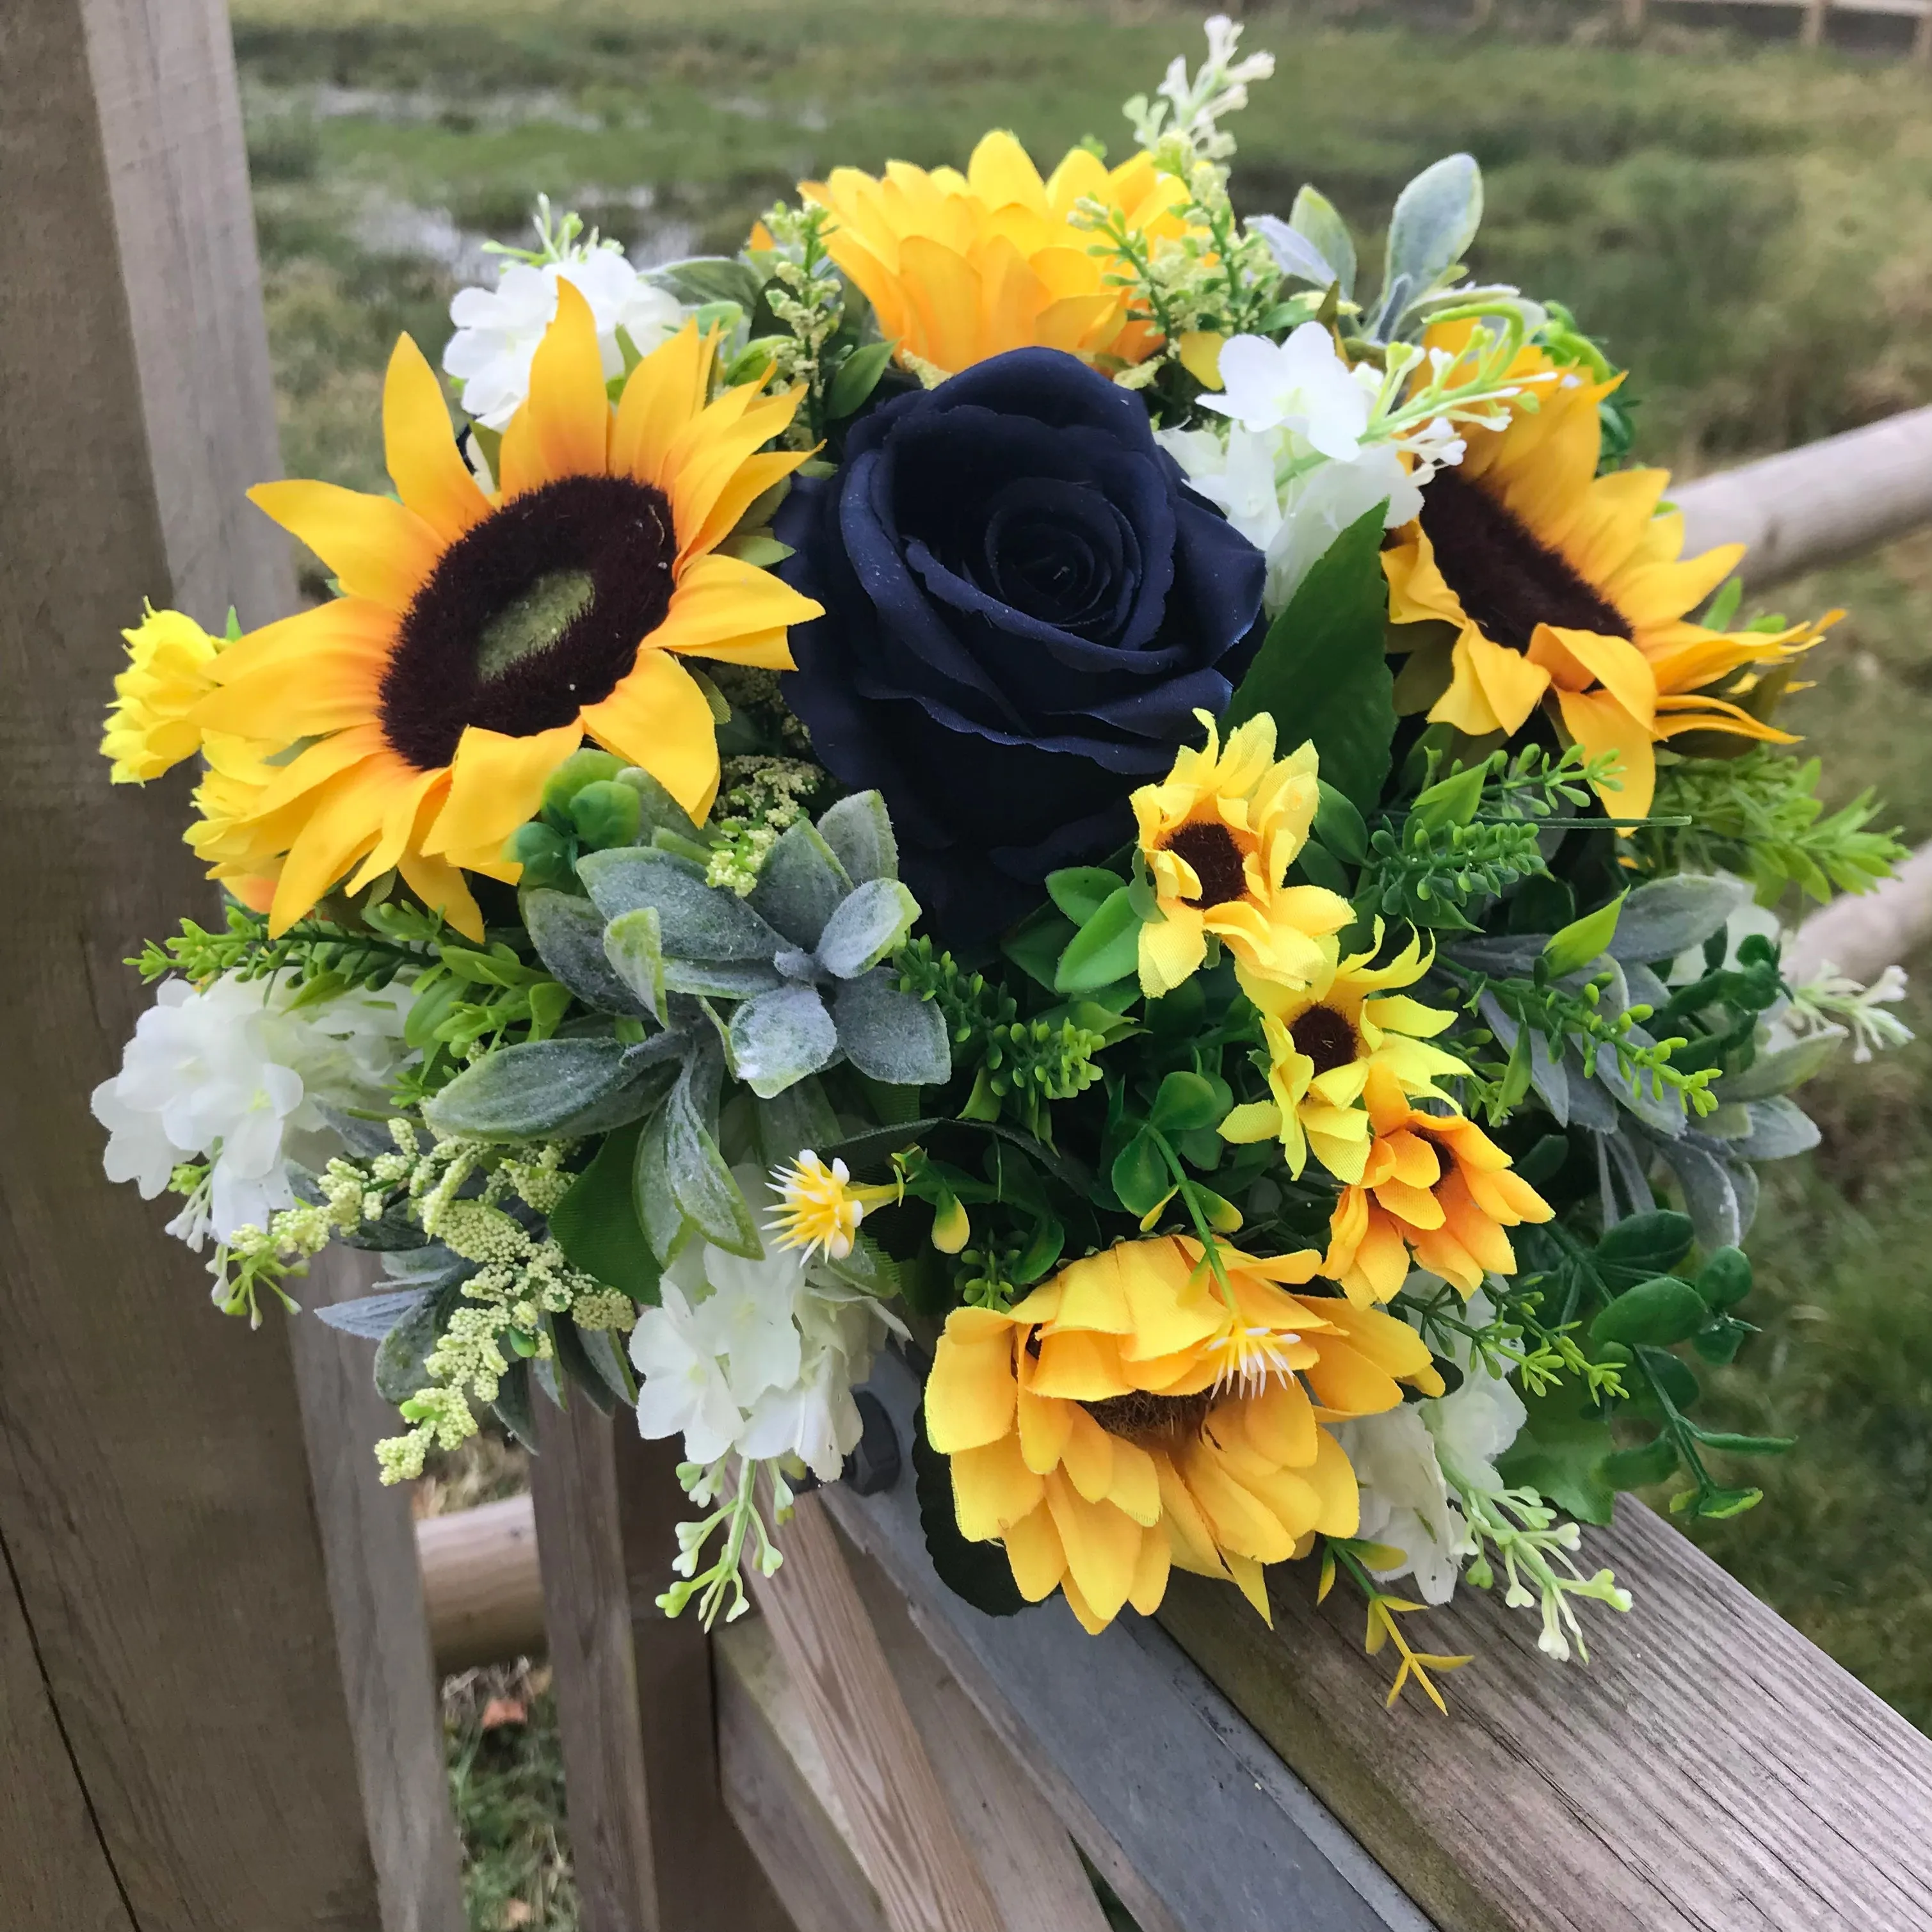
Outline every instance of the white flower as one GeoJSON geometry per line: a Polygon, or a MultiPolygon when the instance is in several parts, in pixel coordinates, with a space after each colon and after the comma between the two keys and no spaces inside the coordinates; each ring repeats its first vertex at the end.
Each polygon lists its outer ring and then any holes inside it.
{"type": "Polygon", "coordinates": [[[169,1228],[196,1248],[210,1234],[224,1241],[244,1225],[265,1227],[271,1214],[296,1202],[287,1167],[291,1156],[317,1166],[340,1148],[319,1103],[380,1106],[404,1054],[400,1036],[411,996],[405,988],[351,994],[290,1012],[295,990],[280,977],[248,982],[223,977],[200,992],[182,980],[165,982],[126,1048],[120,1074],[94,1089],[92,1109],[110,1134],[103,1163],[111,1180],[134,1180],[145,1198],[159,1194],[176,1165],[206,1159],[212,1165],[207,1180],[169,1228]]]}
{"type": "Polygon", "coordinates": [[[460,384],[462,406],[475,420],[495,430],[506,428],[527,394],[531,359],[556,310],[559,280],[567,280],[582,294],[592,310],[606,377],[622,374],[624,361],[616,332],[623,329],[639,353],[648,354],[681,326],[682,310],[674,296],[649,283],[615,246],[574,247],[564,259],[536,264],[518,261],[504,266],[495,290],[470,286],[456,292],[449,313],[456,331],[445,350],[442,368],[460,384]]]}
{"type": "Polygon", "coordinates": [[[1312,320],[1300,326],[1281,344],[1258,335],[1236,335],[1222,345],[1219,363],[1223,392],[1201,397],[1201,406],[1230,418],[1252,433],[1286,429],[1331,461],[1351,462],[1359,454],[1378,380],[1366,387],[1339,352],[1328,328],[1312,320]]]}
{"type": "Polygon", "coordinates": [[[717,1462],[734,1447],[744,1419],[718,1354],[716,1336],[700,1308],[694,1312],[676,1283],[667,1277],[662,1284],[660,1304],[640,1311],[630,1340],[630,1356],[642,1376],[635,1411],[641,1435],[652,1439],[682,1433],[688,1460],[708,1465],[717,1462]]]}

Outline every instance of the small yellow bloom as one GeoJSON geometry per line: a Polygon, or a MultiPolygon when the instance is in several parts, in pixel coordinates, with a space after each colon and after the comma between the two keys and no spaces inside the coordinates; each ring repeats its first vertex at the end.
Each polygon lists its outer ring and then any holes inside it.
{"type": "Polygon", "coordinates": [[[849,1257],[867,1207],[897,1201],[899,1190],[890,1186],[854,1184],[844,1160],[836,1158],[828,1166],[813,1150],[802,1150],[791,1166],[773,1169],[771,1185],[779,1197],[778,1243],[780,1246],[820,1252],[834,1261],[849,1257]]]}
{"type": "Polygon", "coordinates": [[[1305,844],[1318,800],[1316,752],[1309,743],[1277,763],[1274,719],[1263,712],[1237,728],[1222,748],[1211,716],[1196,711],[1208,736],[1204,748],[1181,750],[1167,781],[1136,790],[1131,800],[1161,917],[1143,925],[1139,938],[1139,982],[1146,997],[1157,998],[1178,986],[1204,963],[1208,934],[1217,936],[1248,972],[1294,988],[1308,986],[1330,966],[1333,952],[1322,944],[1352,922],[1348,901],[1322,887],[1285,886],[1285,872],[1305,844]]]}
{"type": "Polygon", "coordinates": [[[184,835],[184,841],[209,867],[208,874],[251,910],[266,912],[272,904],[286,841],[276,821],[261,817],[261,802],[279,768],[265,762],[262,754],[267,748],[259,742],[211,731],[202,740],[206,770],[193,798],[199,818],[184,835]]]}
{"type": "Polygon", "coordinates": [[[222,645],[185,614],[172,610],[155,610],[150,604],[140,625],[122,633],[129,648],[130,664],[116,679],[116,702],[110,711],[100,750],[111,761],[112,783],[145,783],[195,754],[201,746],[201,731],[190,714],[214,685],[212,668],[222,645]]]}
{"type": "Polygon", "coordinates": [[[979,142],[964,174],[949,166],[929,171],[896,160],[880,178],[850,167],[835,170],[826,182],[801,183],[802,196],[832,214],[827,252],[874,304],[882,332],[909,368],[923,364],[948,375],[1005,351],[1036,345],[1137,364],[1160,344],[1157,332],[1130,316],[1127,291],[1117,280],[1126,266],[1074,218],[1082,201],[1095,202],[1122,215],[1130,230],[1150,243],[1182,236],[1186,188],[1140,152],[1111,172],[1086,148],[1072,149],[1045,180],[1012,134],[994,130],[979,142]]]}
{"type": "Polygon", "coordinates": [[[1244,990],[1262,1013],[1273,1100],[1235,1108],[1221,1126],[1222,1137],[1238,1143],[1280,1138],[1291,1173],[1299,1178],[1311,1151],[1338,1180],[1360,1182],[1372,1137],[1370,1117],[1358,1104],[1372,1068],[1386,1068],[1408,1096],[1449,1099],[1434,1083],[1467,1073],[1464,1063],[1428,1041],[1454,1022],[1454,1012],[1429,1007],[1392,989],[1414,984],[1427,972],[1431,957],[1417,938],[1384,967],[1372,964],[1382,938],[1378,922],[1375,944],[1363,953],[1334,960],[1305,988],[1294,989],[1237,968],[1244,990]]]}
{"type": "Polygon", "coordinates": [[[1517,1264],[1505,1227],[1550,1220],[1553,1211],[1475,1123],[1460,1114],[1443,1116],[1413,1109],[1388,1066],[1371,1068],[1364,1095],[1375,1136],[1359,1184],[1346,1187],[1331,1218],[1330,1249],[1321,1266],[1358,1304],[1387,1300],[1401,1288],[1412,1263],[1443,1277],[1466,1297],[1481,1284],[1486,1273],[1513,1274],[1517,1264]]]}
{"type": "Polygon", "coordinates": [[[1097,1632],[1127,1604],[1149,1615],[1162,1600],[1172,1566],[1234,1581],[1264,1618],[1270,1615],[1262,1567],[1305,1552],[1316,1534],[1352,1536],[1359,1521],[1354,1473],[1322,1422],[1394,1408],[1405,1380],[1440,1391],[1426,1346],[1406,1323],[1338,1298],[1288,1292],[1313,1279],[1319,1260],[1313,1251],[1263,1260],[1222,1246],[1226,1299],[1193,1240],[1165,1235],[1124,1244],[1071,1264],[1010,1310],[957,1309],[939,1342],[924,1400],[929,1440],[950,1459],[958,1525],[968,1540],[1001,1541],[1022,1594],[1037,1602],[1059,1588],[1084,1626],[1097,1632]]]}

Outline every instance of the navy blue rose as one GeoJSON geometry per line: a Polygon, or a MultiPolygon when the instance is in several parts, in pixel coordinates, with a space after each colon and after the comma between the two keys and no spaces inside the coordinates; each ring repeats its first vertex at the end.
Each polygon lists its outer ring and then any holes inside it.
{"type": "Polygon", "coordinates": [[[847,785],[882,791],[898,834],[904,874],[940,934],[953,944],[986,938],[1035,904],[1048,872],[1103,856],[1132,836],[1128,794],[1169,771],[1176,746],[1198,734],[1197,707],[1220,715],[1254,650],[1264,571],[1263,555],[1186,486],[1178,465],[1156,445],[1142,400],[1066,353],[1030,348],[991,358],[928,391],[896,398],[854,429],[836,475],[797,482],[778,516],[775,534],[795,550],[782,574],[825,606],[826,616],[790,632],[797,670],[784,679],[784,694],[826,767],[847,785]]]}

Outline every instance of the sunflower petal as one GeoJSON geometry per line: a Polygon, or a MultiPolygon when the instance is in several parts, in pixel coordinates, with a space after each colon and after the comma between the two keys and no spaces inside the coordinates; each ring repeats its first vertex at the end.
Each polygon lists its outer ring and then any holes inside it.
{"type": "Polygon", "coordinates": [[[606,474],[612,418],[594,317],[586,298],[569,281],[558,281],[556,311],[532,359],[528,394],[503,435],[500,460],[501,494],[506,500],[566,476],[606,474]]]}
{"type": "Polygon", "coordinates": [[[443,548],[434,530],[410,508],[388,497],[361,493],[323,482],[288,481],[257,484],[247,492],[250,502],[312,549],[335,576],[346,596],[369,598],[398,615],[403,612],[439,561],[443,548]]]}
{"type": "Polygon", "coordinates": [[[401,500],[446,543],[454,542],[489,512],[489,502],[462,458],[436,376],[413,340],[405,334],[399,338],[389,362],[382,400],[386,466],[401,500]]]}
{"type": "Polygon", "coordinates": [[[582,710],[582,724],[604,747],[652,774],[695,820],[707,816],[721,776],[714,720],[705,696],[690,674],[675,658],[648,644],[640,650],[632,668],[604,699],[582,710]]]}
{"type": "Polygon", "coordinates": [[[433,857],[471,848],[500,846],[517,828],[536,816],[546,780],[581,742],[582,729],[574,722],[526,736],[512,736],[475,725],[465,727],[452,760],[448,796],[420,849],[433,857]]]}

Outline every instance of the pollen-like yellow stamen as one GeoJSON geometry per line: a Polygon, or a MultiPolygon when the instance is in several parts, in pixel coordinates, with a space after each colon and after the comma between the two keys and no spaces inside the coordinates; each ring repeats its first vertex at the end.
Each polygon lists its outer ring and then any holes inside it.
{"type": "Polygon", "coordinates": [[[1273,1380],[1288,1378],[1293,1370],[1286,1352],[1302,1340],[1298,1334],[1270,1328],[1238,1325],[1209,1345],[1209,1354],[1220,1358],[1220,1367],[1214,1387],[1216,1394],[1231,1387],[1244,1398],[1261,1395],[1273,1380]]]}
{"type": "Polygon", "coordinates": [[[836,1158],[828,1166],[812,1150],[804,1150],[791,1165],[773,1168],[771,1185],[779,1197],[778,1241],[782,1246],[820,1252],[834,1261],[848,1258],[867,1208],[898,1199],[898,1190],[889,1186],[854,1184],[845,1162],[836,1158]]]}

